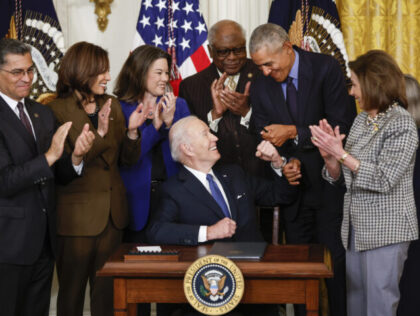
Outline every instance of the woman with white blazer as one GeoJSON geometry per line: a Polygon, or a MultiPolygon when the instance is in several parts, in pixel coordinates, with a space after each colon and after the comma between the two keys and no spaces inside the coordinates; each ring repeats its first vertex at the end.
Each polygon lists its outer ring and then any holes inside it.
{"type": "Polygon", "coordinates": [[[312,142],[318,147],[325,162],[323,173],[324,179],[337,184],[345,184],[347,190],[345,194],[341,234],[346,253],[347,301],[348,316],[395,316],[400,296],[398,286],[410,241],[418,238],[418,226],[413,191],[413,171],[418,140],[417,129],[412,116],[405,110],[407,104],[403,74],[392,57],[383,51],[373,49],[350,63],[352,86],[350,92],[357,100],[362,111],[355,119],[344,147],[342,142],[345,136],[340,133],[338,127],[332,128],[326,120],[321,120],[319,126],[311,126],[312,142]]]}

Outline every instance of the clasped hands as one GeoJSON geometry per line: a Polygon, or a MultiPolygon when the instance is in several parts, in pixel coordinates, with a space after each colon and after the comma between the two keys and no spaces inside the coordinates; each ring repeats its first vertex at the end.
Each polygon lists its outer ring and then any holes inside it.
{"type": "Polygon", "coordinates": [[[215,79],[211,85],[211,92],[213,103],[212,116],[213,120],[217,119],[223,116],[224,112],[228,110],[235,114],[240,116],[245,117],[249,110],[249,101],[248,101],[251,82],[247,82],[245,88],[244,93],[235,92],[225,88],[224,83],[228,76],[227,73],[223,73],[219,79],[215,79]]]}

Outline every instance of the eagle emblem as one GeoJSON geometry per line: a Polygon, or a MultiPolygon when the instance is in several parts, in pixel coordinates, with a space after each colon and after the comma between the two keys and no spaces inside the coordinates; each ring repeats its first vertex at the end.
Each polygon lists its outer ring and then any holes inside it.
{"type": "Polygon", "coordinates": [[[211,270],[200,276],[202,277],[203,285],[200,292],[203,296],[207,297],[214,302],[220,299],[223,299],[225,294],[229,291],[229,287],[225,286],[226,276],[219,271],[215,270],[211,270]]]}

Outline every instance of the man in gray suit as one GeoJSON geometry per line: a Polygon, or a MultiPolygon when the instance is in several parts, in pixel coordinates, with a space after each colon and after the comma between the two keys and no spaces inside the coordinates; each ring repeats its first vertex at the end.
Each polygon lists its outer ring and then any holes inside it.
{"type": "Polygon", "coordinates": [[[61,158],[66,137],[72,123],[68,122],[59,127],[55,133],[55,120],[51,111],[47,107],[28,99],[35,70],[30,53],[30,47],[16,40],[1,38],[0,43],[0,281],[0,304],[1,314],[7,316],[21,315],[42,316],[48,315],[51,284],[53,272],[56,233],[55,228],[56,218],[54,204],[54,179],[66,184],[79,175],[83,167],[82,157],[90,150],[94,136],[86,126],[78,138],[72,155],[61,158]]]}

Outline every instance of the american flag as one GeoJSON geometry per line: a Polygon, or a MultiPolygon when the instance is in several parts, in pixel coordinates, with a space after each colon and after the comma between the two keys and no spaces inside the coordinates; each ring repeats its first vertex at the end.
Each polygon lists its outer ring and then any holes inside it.
{"type": "Polygon", "coordinates": [[[147,44],[159,47],[171,54],[173,60],[176,65],[176,69],[172,69],[172,79],[181,79],[189,76],[206,68],[210,63],[209,53],[207,49],[207,30],[205,22],[199,8],[199,0],[143,0],[140,10],[134,42],[133,49],[140,45],[147,44]]]}

